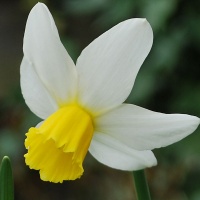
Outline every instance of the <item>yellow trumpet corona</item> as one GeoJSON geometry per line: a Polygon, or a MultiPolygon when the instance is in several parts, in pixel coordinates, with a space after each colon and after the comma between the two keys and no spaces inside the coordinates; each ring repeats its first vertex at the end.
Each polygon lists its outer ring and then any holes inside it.
{"type": "Polygon", "coordinates": [[[87,152],[94,132],[93,123],[90,115],[83,109],[76,105],[72,105],[61,108],[56,112],[49,116],[42,124],[39,128],[30,128],[28,133],[26,135],[25,145],[28,152],[25,156],[25,162],[33,169],[40,170],[41,179],[45,181],[58,182],[62,183],[64,179],[65,180],[73,180],[80,177],[83,173],[83,169],[82,164],[87,152]]]}

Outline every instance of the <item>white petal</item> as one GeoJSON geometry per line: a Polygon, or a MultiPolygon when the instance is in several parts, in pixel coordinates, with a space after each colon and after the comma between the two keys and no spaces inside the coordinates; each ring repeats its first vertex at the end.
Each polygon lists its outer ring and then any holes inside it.
{"type": "Polygon", "coordinates": [[[76,92],[77,86],[77,76],[75,66],[72,60],[63,46],[61,42],[59,37],[58,32],[53,19],[47,7],[43,3],[39,3],[34,6],[29,15],[26,26],[24,38],[24,46],[23,44],[24,55],[32,64],[36,73],[46,87],[59,104],[61,104],[74,98],[76,92]]]}
{"type": "Polygon", "coordinates": [[[133,149],[126,146],[122,143],[114,138],[108,135],[100,133],[95,133],[90,146],[89,150],[92,155],[100,162],[112,168],[124,170],[131,171],[143,169],[147,167],[151,167],[156,165],[157,161],[154,155],[151,151],[138,151],[133,149]]]}
{"type": "Polygon", "coordinates": [[[149,150],[166,146],[176,142],[182,139],[192,133],[198,126],[200,122],[200,119],[194,116],[187,115],[183,114],[165,114],[151,111],[134,105],[127,104],[123,104],[115,109],[95,119],[95,127],[97,131],[102,132],[116,138],[128,146],[138,150],[149,150]]]}
{"type": "Polygon", "coordinates": [[[24,57],[22,61],[20,70],[21,78],[20,80],[22,93],[26,103],[29,107],[33,113],[34,113],[38,116],[43,119],[47,118],[47,117],[58,109],[57,103],[55,101],[51,96],[45,87],[35,71],[34,68],[30,62],[24,57]]]}
{"type": "Polygon", "coordinates": [[[151,48],[153,40],[153,34],[150,26],[146,19],[129,19],[115,26],[96,39],[88,46],[84,49],[77,61],[77,69],[80,76],[79,86],[80,92],[80,96],[82,104],[95,112],[102,112],[107,109],[115,107],[125,101],[132,88],[139,69],[151,48]]]}

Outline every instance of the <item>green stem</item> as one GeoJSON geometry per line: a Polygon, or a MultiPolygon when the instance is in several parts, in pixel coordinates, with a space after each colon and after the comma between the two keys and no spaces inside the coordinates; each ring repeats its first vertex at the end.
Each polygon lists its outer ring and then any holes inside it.
{"type": "Polygon", "coordinates": [[[10,160],[8,156],[4,156],[4,158],[2,160],[0,170],[0,200],[14,200],[14,190],[12,170],[10,160]]]}
{"type": "Polygon", "coordinates": [[[145,175],[145,171],[143,170],[137,170],[139,171],[134,171],[133,174],[135,183],[135,187],[137,194],[137,199],[140,200],[151,200],[150,194],[148,186],[145,175]]]}

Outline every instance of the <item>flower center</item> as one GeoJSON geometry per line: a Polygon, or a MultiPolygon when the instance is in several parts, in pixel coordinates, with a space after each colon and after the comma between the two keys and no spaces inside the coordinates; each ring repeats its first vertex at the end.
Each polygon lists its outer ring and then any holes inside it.
{"type": "Polygon", "coordinates": [[[58,182],[63,182],[63,180],[74,180],[82,175],[84,170],[83,169],[82,164],[88,150],[93,134],[93,129],[94,131],[92,120],[90,115],[80,107],[75,105],[72,105],[61,108],[46,119],[43,123],[39,128],[30,128],[26,135],[25,146],[28,151],[25,155],[25,162],[31,169],[40,170],[40,175],[41,179],[45,181],[58,182]]]}

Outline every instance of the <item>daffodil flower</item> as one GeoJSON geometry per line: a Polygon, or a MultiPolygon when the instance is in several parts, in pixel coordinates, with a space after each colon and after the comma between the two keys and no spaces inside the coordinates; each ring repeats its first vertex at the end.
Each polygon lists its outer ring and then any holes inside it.
{"type": "Polygon", "coordinates": [[[147,110],[138,106],[123,103],[130,93],[140,67],[151,49],[153,38],[152,29],[146,19],[130,19],[116,25],[96,39],[84,49],[76,62],[76,66],[61,43],[55,23],[47,7],[41,3],[37,3],[29,14],[25,31],[23,48],[24,56],[21,65],[21,87],[24,98],[31,111],[44,120],[36,126],[29,129],[25,143],[27,151],[25,155],[25,162],[32,169],[39,170],[41,179],[45,181],[58,182],[80,178],[84,171],[82,164],[88,151],[100,162],[113,168],[130,171],[137,170],[156,165],[157,161],[151,150],[169,145],[180,140],[193,132],[199,124],[199,118],[193,116],[181,114],[164,114],[147,110]]]}

